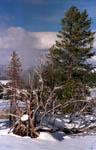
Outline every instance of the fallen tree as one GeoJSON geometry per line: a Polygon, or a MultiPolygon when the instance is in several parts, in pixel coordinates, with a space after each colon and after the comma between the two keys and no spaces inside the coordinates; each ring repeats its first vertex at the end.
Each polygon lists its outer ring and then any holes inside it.
{"type": "MultiPolygon", "coordinates": [[[[62,89],[62,86],[56,87],[55,87],[52,89],[51,89],[44,84],[42,73],[43,73],[43,69],[42,64],[37,71],[36,69],[36,72],[38,76],[39,83],[37,88],[34,88],[33,83],[31,77],[31,75],[29,75],[29,81],[30,89],[26,90],[21,89],[17,88],[14,89],[15,93],[15,101],[14,99],[14,95],[10,95],[13,96],[13,101],[15,112],[14,114],[10,113],[8,114],[4,114],[7,116],[11,116],[15,121],[13,124],[13,133],[18,135],[23,136],[38,137],[41,130],[42,131],[54,132],[57,131],[62,131],[68,134],[75,133],[83,132],[87,130],[92,130],[90,129],[95,128],[95,125],[91,126],[91,122],[89,120],[83,127],[79,126],[77,127],[73,126],[72,128],[68,128],[68,123],[65,127],[66,122],[65,120],[61,127],[60,124],[58,121],[59,125],[56,125],[56,121],[58,120],[58,117],[60,122],[63,119],[60,119],[58,113],[59,112],[61,116],[62,110],[71,105],[74,103],[75,104],[81,103],[83,107],[77,112],[72,115],[70,115],[69,124],[74,123],[74,121],[78,115],[78,119],[81,116],[81,114],[85,115],[85,111],[86,112],[90,113],[87,110],[93,105],[95,105],[95,100],[90,100],[92,99],[86,100],[87,99],[81,100],[77,100],[71,99],[70,101],[62,102],[64,103],[59,103],[56,96],[56,92],[58,89],[62,89]],[[21,108],[17,100],[18,100],[22,101],[23,105],[23,107],[21,108]],[[49,115],[49,120],[48,118],[49,115]]],[[[13,90],[13,88],[9,87],[7,88],[2,86],[4,89],[9,90],[13,90]]]]}

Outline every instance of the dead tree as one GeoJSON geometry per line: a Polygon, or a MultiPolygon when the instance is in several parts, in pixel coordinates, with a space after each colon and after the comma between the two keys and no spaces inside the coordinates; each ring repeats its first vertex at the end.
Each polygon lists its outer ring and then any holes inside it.
{"type": "MultiPolygon", "coordinates": [[[[54,87],[54,89],[52,91],[48,90],[48,95],[46,100],[46,104],[41,94],[41,92],[38,96],[38,89],[32,89],[32,84],[30,87],[30,90],[22,90],[24,89],[15,88],[16,91],[20,91],[15,93],[17,94],[16,95],[17,99],[21,99],[19,98],[22,97],[22,101],[19,102],[22,102],[23,108],[21,108],[16,102],[15,109],[16,107],[16,111],[15,114],[11,113],[7,114],[2,114],[6,116],[11,116],[15,118],[15,123],[13,127],[13,132],[18,135],[22,136],[26,136],[35,137],[39,136],[39,132],[42,131],[46,131],[50,132],[54,131],[54,126],[50,128],[49,126],[47,129],[42,128],[45,126],[45,125],[43,121],[46,117],[49,113],[49,115],[54,117],[59,108],[65,109],[68,105],[70,105],[74,103],[78,103],[78,100],[74,100],[72,99],[69,103],[69,101],[62,104],[58,104],[55,97],[55,99],[54,100],[55,95],[55,91],[63,87],[54,87]],[[41,95],[41,99],[40,100],[40,95],[41,95]],[[38,120],[39,117],[39,122],[38,120]]],[[[66,127],[59,128],[55,131],[62,131],[66,133],[67,134],[78,133],[90,130],[92,130],[96,129],[96,127],[94,126],[92,127],[90,123],[90,121],[88,124],[81,128],[75,128],[69,129],[66,127]]],[[[85,114],[87,105],[91,104],[92,103],[92,99],[90,100],[79,100],[79,103],[86,102],[85,108],[84,106],[76,115],[79,115],[83,112],[85,114]]],[[[74,117],[76,116],[73,116],[70,121],[74,120],[74,117]]],[[[94,98],[93,102],[96,103],[94,98]]],[[[8,88],[8,90],[10,89],[11,91],[11,88],[8,88]]],[[[44,84],[42,87],[44,88],[44,84]]],[[[31,84],[33,83],[31,82],[30,82],[31,84]]],[[[4,88],[6,88],[5,86],[4,88]]],[[[40,88],[39,91],[40,92],[40,88]]],[[[47,126],[47,123],[46,124],[47,126]]]]}
{"type": "MultiPolygon", "coordinates": [[[[22,97],[22,103],[24,107],[22,109],[15,101],[14,106],[16,111],[14,112],[16,113],[10,112],[10,114],[9,115],[15,118],[15,122],[13,128],[13,133],[14,133],[21,136],[26,136],[35,137],[39,136],[39,132],[42,130],[46,130],[43,127],[45,126],[44,121],[44,120],[48,114],[54,117],[54,116],[58,111],[59,110],[60,112],[60,109],[64,109],[68,106],[73,104],[74,103],[85,103],[85,106],[77,113],[79,114],[85,111],[87,107],[87,104],[90,105],[92,101],[90,100],[75,100],[73,99],[69,101],[62,103],[62,104],[57,101],[56,92],[57,90],[62,88],[62,86],[56,87],[55,87],[52,89],[51,89],[45,85],[43,77],[43,67],[44,66],[40,65],[36,72],[38,76],[38,85],[35,89],[35,86],[33,86],[34,80],[33,82],[30,74],[29,77],[29,81],[30,89],[26,90],[20,89],[15,86],[15,97],[17,97],[17,99],[21,99],[19,98],[22,97]],[[18,91],[20,92],[17,92],[18,91]]],[[[68,128],[59,129],[67,133],[75,133],[82,132],[87,129],[89,129],[89,125],[81,129],[66,129],[68,128]]],[[[52,127],[47,129],[47,131],[52,131],[54,130],[54,126],[52,129],[52,127]]],[[[74,119],[73,117],[72,119],[74,119]]],[[[47,123],[46,124],[47,126],[47,123]]]]}
{"type": "MultiPolygon", "coordinates": [[[[14,50],[11,56],[11,59],[7,69],[6,72],[8,76],[10,81],[10,85],[12,88],[12,95],[10,109],[10,113],[15,114],[16,108],[15,109],[16,103],[16,88],[19,86],[20,80],[21,64],[21,63],[18,57],[18,56],[14,50]]],[[[9,123],[11,127],[11,123],[12,119],[10,115],[9,119],[9,123]]]]}
{"type": "MultiPolygon", "coordinates": [[[[52,91],[45,86],[44,83],[42,75],[43,71],[43,68],[41,64],[40,66],[36,71],[36,72],[38,76],[39,83],[37,88],[34,88],[32,84],[33,84],[34,80],[33,83],[30,74],[29,77],[30,83],[29,81],[30,86],[30,90],[25,91],[23,90],[18,89],[20,94],[16,93],[16,96],[19,97],[21,92],[22,98],[22,100],[24,105],[24,109],[20,109],[19,106],[16,105],[15,107],[17,107],[17,110],[15,114],[17,116],[19,116],[19,120],[16,116],[15,124],[13,128],[13,132],[16,134],[23,136],[28,136],[35,137],[39,136],[39,132],[40,130],[43,126],[43,121],[49,110],[52,114],[54,111],[54,105],[56,101],[55,92],[57,90],[60,88],[62,88],[61,86],[59,87],[54,87],[54,89],[52,91]],[[40,117],[40,121],[38,123],[37,118],[40,117]],[[40,116],[41,114],[41,118],[40,116]]],[[[15,89],[16,91],[16,88],[15,89]]]]}

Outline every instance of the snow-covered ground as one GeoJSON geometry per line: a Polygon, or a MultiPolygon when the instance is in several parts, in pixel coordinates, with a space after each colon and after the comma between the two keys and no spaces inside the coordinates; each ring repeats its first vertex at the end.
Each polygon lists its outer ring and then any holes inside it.
{"type": "MultiPolygon", "coordinates": [[[[10,102],[12,101],[8,100],[0,99],[0,109],[9,109],[10,107],[10,102]]],[[[18,100],[17,102],[20,108],[24,107],[24,103],[23,102],[18,100]]]]}
{"type": "MultiPolygon", "coordinates": [[[[12,133],[9,133],[8,123],[8,120],[2,119],[0,119],[0,150],[33,150],[31,149],[38,150],[96,150],[96,134],[92,134],[84,133],[76,135],[66,135],[62,132],[51,133],[47,133],[41,132],[39,137],[35,139],[33,139],[29,137],[23,137],[17,136],[12,133]]],[[[84,123],[89,123],[89,121],[94,124],[96,125],[96,116],[92,116],[86,115],[86,117],[82,116],[78,119],[76,120],[75,118],[74,122],[71,122],[70,124],[70,116],[68,116],[60,118],[55,118],[55,123],[53,119],[49,117],[45,118],[50,121],[50,126],[54,122],[54,126],[59,127],[66,126],[64,127],[73,128],[74,126],[81,127],[86,124],[84,123]]],[[[0,109],[3,109],[10,106],[10,101],[8,100],[0,100],[0,109]]],[[[91,97],[96,97],[96,89],[95,89],[91,91],[91,97]]]]}
{"type": "Polygon", "coordinates": [[[86,135],[70,136],[65,136],[64,133],[57,133],[53,134],[45,133],[42,132],[40,135],[40,137],[36,139],[32,139],[28,137],[22,137],[16,136],[12,134],[9,134],[8,136],[8,130],[1,130],[0,133],[0,150],[33,150],[31,149],[38,150],[96,150],[96,135],[86,135]]]}
{"type": "Polygon", "coordinates": [[[9,80],[0,80],[0,83],[4,85],[5,85],[11,81],[9,80]]]}
{"type": "Polygon", "coordinates": [[[31,149],[38,150],[96,150],[96,136],[95,134],[91,134],[89,135],[86,133],[81,134],[77,135],[69,135],[71,136],[66,135],[62,132],[52,133],[53,134],[41,132],[40,135],[40,137],[33,139],[29,137],[22,137],[15,135],[12,133],[7,133],[11,130],[7,128],[6,125],[8,122],[8,120],[0,119],[0,150],[33,150],[31,149]]]}

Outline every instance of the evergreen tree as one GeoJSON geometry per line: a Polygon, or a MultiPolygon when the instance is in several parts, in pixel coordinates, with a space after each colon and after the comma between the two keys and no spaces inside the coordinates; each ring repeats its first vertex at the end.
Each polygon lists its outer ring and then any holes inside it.
{"type": "Polygon", "coordinates": [[[11,86],[14,87],[18,87],[20,83],[20,79],[21,65],[20,58],[19,60],[18,56],[14,50],[11,56],[11,59],[7,69],[7,74],[9,78],[9,79],[11,82],[11,86]]]}
{"type": "Polygon", "coordinates": [[[91,18],[88,18],[88,16],[86,10],[85,10],[82,12],[79,11],[76,7],[72,6],[65,14],[65,17],[61,20],[62,26],[62,27],[57,36],[59,39],[53,48],[51,48],[50,53],[48,56],[51,61],[53,70],[52,76],[54,77],[54,85],[63,85],[63,89],[59,91],[58,92],[58,99],[69,100],[73,98],[76,99],[81,99],[85,97],[87,91],[86,90],[87,86],[86,77],[87,79],[90,73],[93,68],[92,65],[87,63],[87,59],[90,59],[93,55],[94,57],[94,52],[91,51],[95,32],[92,32],[90,28],[91,24],[91,18]]]}
{"type": "MultiPolygon", "coordinates": [[[[18,56],[14,50],[13,53],[12,53],[10,62],[6,71],[9,78],[12,89],[12,94],[11,95],[12,97],[10,101],[11,101],[10,104],[10,114],[16,114],[16,105],[17,107],[16,100],[17,100],[16,97],[16,89],[20,84],[20,79],[21,65],[20,61],[18,57],[18,56]]],[[[12,120],[14,124],[15,123],[15,119],[13,116],[13,119],[10,115],[9,118],[9,126],[11,126],[12,120]]]]}

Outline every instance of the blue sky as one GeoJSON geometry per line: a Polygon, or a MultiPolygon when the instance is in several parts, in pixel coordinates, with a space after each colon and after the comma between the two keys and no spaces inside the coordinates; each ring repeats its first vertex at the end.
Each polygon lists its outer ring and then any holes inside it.
{"type": "MultiPolygon", "coordinates": [[[[96,0],[0,0],[0,64],[7,64],[9,63],[12,52],[14,49],[19,55],[20,59],[24,67],[27,66],[25,67],[31,66],[37,63],[40,58],[41,57],[47,52],[54,43],[55,45],[56,35],[58,31],[59,31],[61,27],[61,24],[60,19],[64,17],[64,13],[68,10],[69,7],[73,6],[77,6],[80,11],[83,11],[84,9],[88,9],[87,10],[89,17],[92,17],[92,24],[91,28],[92,30],[96,30],[96,0]]],[[[96,57],[95,55],[92,59],[92,63],[96,65],[96,57]]],[[[94,44],[93,46],[96,51],[96,35],[95,37],[94,44]]]]}
{"type": "Polygon", "coordinates": [[[93,21],[92,25],[92,29],[96,29],[96,0],[0,0],[0,25],[4,27],[12,27],[10,26],[18,27],[22,27],[28,31],[37,32],[43,32],[48,31],[55,32],[59,30],[60,28],[60,19],[64,16],[64,12],[71,6],[73,5],[78,7],[81,11],[85,9],[87,9],[88,13],[88,15],[92,17],[93,21]]]}

